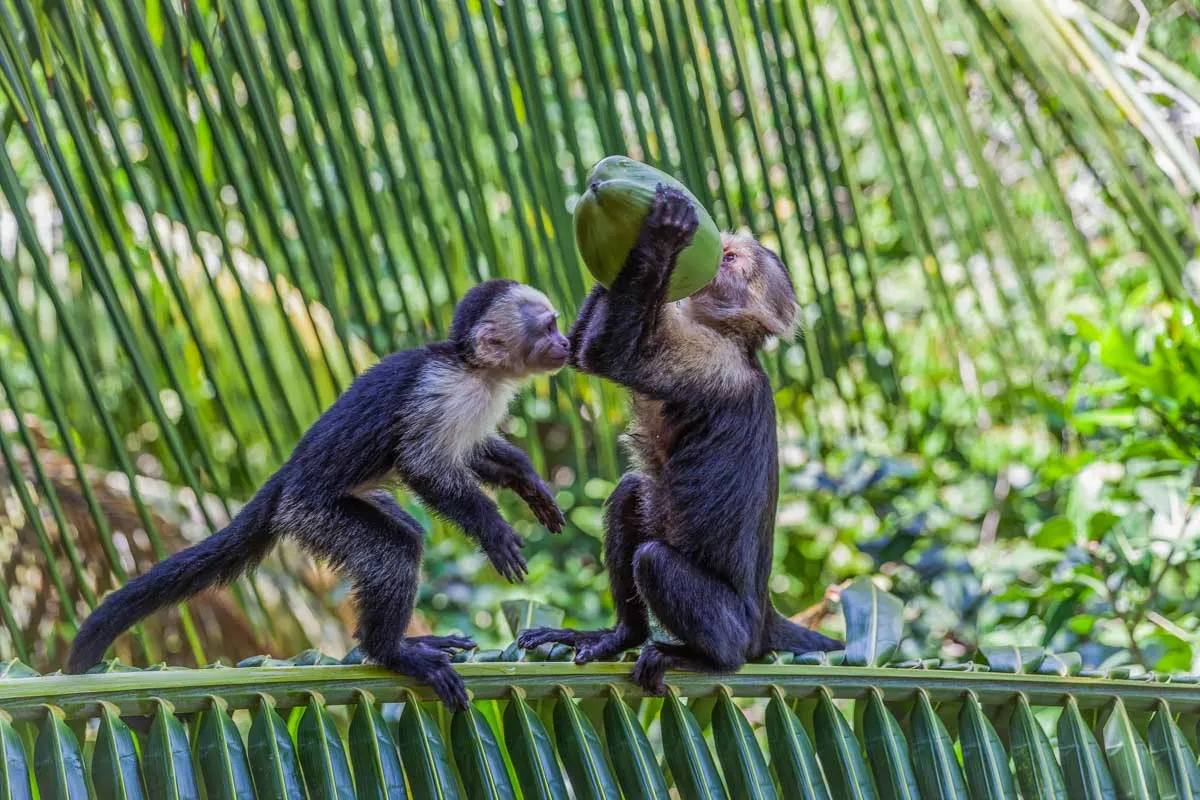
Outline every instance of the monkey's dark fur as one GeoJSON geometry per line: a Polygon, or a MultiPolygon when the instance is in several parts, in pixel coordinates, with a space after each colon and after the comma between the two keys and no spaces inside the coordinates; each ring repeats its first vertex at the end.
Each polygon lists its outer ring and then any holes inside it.
{"type": "Polygon", "coordinates": [[[404,637],[417,594],[424,531],[384,487],[397,480],[405,484],[430,510],[449,519],[478,541],[496,568],[511,581],[522,580],[527,567],[519,549],[525,545],[479,487],[480,481],[521,495],[541,523],[557,533],[565,522],[549,491],[523,452],[492,434],[520,382],[535,373],[557,370],[567,360],[568,342],[557,329],[556,314],[542,294],[511,281],[493,280],[471,289],[456,308],[449,340],[391,355],[358,377],[301,439],[287,463],[268,480],[225,529],[167,559],[107,597],[79,629],[65,671],[78,674],[97,662],[116,637],[149,613],[184,600],[207,587],[231,581],[263,559],[281,536],[289,536],[348,576],[355,586],[362,649],[373,661],[431,684],[447,705],[462,707],[467,700],[462,681],[449,664],[449,650],[475,646],[466,637],[404,637]]]}
{"type": "Polygon", "coordinates": [[[669,667],[727,673],[770,650],[801,652],[839,648],[841,643],[790,622],[772,607],[768,587],[778,490],[776,423],[773,392],[756,355],[768,336],[789,334],[796,317],[794,293],[786,270],[775,255],[748,237],[724,236],[724,258],[714,282],[689,299],[671,305],[664,302],[678,253],[690,242],[699,221],[687,198],[661,185],[635,245],[609,291],[597,286],[588,297],[570,334],[573,365],[628,387],[633,392],[634,422],[628,439],[641,471],[628,473],[607,502],[605,555],[617,617],[616,627],[597,631],[534,628],[519,637],[522,648],[555,641],[575,647],[578,664],[607,657],[647,642],[650,611],[680,643],[645,645],[632,678],[650,692],[664,692],[663,675],[669,667]]]}

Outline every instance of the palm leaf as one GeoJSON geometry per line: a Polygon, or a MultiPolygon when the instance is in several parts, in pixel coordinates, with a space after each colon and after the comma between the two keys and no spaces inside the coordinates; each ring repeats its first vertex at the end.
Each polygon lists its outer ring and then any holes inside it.
{"type": "MultiPolygon", "coordinates": [[[[455,298],[480,277],[504,275],[534,282],[569,312],[589,283],[571,243],[570,203],[589,164],[608,152],[630,152],[682,176],[724,224],[759,230],[793,268],[810,335],[786,348],[772,371],[803,389],[794,412],[811,437],[832,438],[875,415],[883,425],[907,424],[869,397],[901,401],[899,386],[924,363],[891,345],[898,336],[931,336],[934,360],[970,379],[967,392],[997,420],[1016,407],[986,399],[971,388],[997,380],[1006,392],[1027,379],[1023,364],[1061,364],[1060,308],[1043,308],[1040,298],[1068,291],[1092,294],[1116,307],[1121,265],[1146,258],[1162,291],[1181,296],[1183,268],[1196,244],[1200,166],[1128,67],[1110,56],[1121,35],[1092,13],[1037,3],[953,1],[940,5],[839,0],[825,6],[686,2],[665,7],[637,2],[495,4],[425,0],[140,4],[126,0],[49,4],[17,0],[0,11],[0,83],[13,129],[0,166],[0,187],[19,234],[0,286],[14,333],[0,385],[30,463],[31,486],[15,486],[69,635],[77,595],[93,605],[97,575],[73,540],[50,531],[71,527],[25,420],[42,419],[78,435],[49,440],[80,476],[98,468],[120,475],[156,559],[175,548],[144,494],[137,465],[149,458],[210,529],[220,528],[235,499],[248,497],[350,376],[388,350],[444,333],[455,298]],[[1060,265],[1052,228],[1009,201],[1014,187],[989,159],[991,120],[1010,120],[1032,177],[1018,187],[1045,200],[1075,255],[1060,265]],[[1130,234],[1113,240],[1074,223],[1081,209],[1064,184],[1074,172],[1096,180],[1105,222],[1130,234]],[[50,324],[32,325],[13,276],[20,265],[22,290],[54,311],[50,324]],[[50,236],[26,212],[34,194],[53,204],[50,236]],[[880,175],[869,174],[861,162],[866,147],[879,147],[880,175]],[[911,277],[918,298],[879,292],[911,277]],[[813,413],[829,404],[851,411],[814,423],[813,413]],[[976,74],[992,89],[988,98],[966,92],[976,74]],[[888,201],[873,209],[874,184],[888,190],[888,201]],[[869,123],[865,134],[846,124],[850,114],[869,123]],[[128,448],[149,425],[158,435],[128,448]],[[137,129],[136,142],[110,132],[137,129]]],[[[570,465],[577,482],[616,478],[620,399],[593,381],[563,377],[538,384],[517,412],[538,468],[570,465]],[[537,434],[548,425],[567,432],[569,447],[549,454],[537,434]]],[[[284,574],[261,575],[283,591],[240,583],[233,592],[253,638],[227,653],[236,660],[263,650],[268,637],[293,652],[309,644],[294,602],[328,615],[322,594],[284,574]]],[[[113,583],[129,579],[115,516],[83,480],[81,490],[113,583]]],[[[177,623],[193,664],[231,648],[220,626],[195,626],[189,610],[177,623]]],[[[28,657],[37,638],[16,594],[0,603],[12,655],[28,657]]],[[[1197,82],[1157,54],[1147,54],[1172,92],[1194,97],[1197,82]]],[[[142,636],[120,652],[151,662],[163,655],[142,636]]],[[[1,454],[11,475],[22,457],[7,440],[1,454]]]]}

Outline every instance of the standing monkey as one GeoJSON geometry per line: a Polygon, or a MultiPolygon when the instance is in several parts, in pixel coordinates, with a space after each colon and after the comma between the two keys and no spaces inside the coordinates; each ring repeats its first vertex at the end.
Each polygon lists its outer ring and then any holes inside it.
{"type": "Polygon", "coordinates": [[[379,664],[431,684],[448,707],[464,708],[468,699],[461,679],[450,665],[450,651],[476,646],[467,637],[404,636],[414,607],[423,547],[423,532],[417,521],[400,507],[386,487],[393,482],[404,483],[432,512],[452,521],[478,542],[498,571],[512,582],[523,580],[527,565],[519,550],[525,545],[480,488],[480,482],[516,492],[545,527],[558,533],[566,523],[549,490],[523,452],[494,434],[520,384],[537,374],[559,370],[568,358],[568,340],[557,330],[557,313],[542,293],[509,280],[491,280],[469,290],[455,310],[449,340],[393,354],[362,374],[306,432],[290,457],[222,531],[170,557],[107,597],[79,629],[65,671],[78,674],[97,662],[118,635],[150,613],[182,601],[208,587],[229,582],[259,563],[282,536],[292,536],[313,554],[348,575],[355,587],[361,645],[366,655],[379,664]]]}
{"type": "Polygon", "coordinates": [[[839,642],[790,622],[773,608],[768,591],[778,490],[778,464],[774,396],[757,354],[768,337],[789,335],[796,323],[797,307],[789,275],[776,255],[749,237],[725,234],[722,262],[714,280],[691,298],[666,304],[666,290],[679,253],[690,242],[699,220],[688,198],[660,185],[636,243],[610,289],[593,288],[570,334],[573,366],[628,387],[633,392],[633,421],[626,440],[640,470],[626,474],[606,504],[605,558],[618,619],[615,628],[593,631],[542,628],[525,631],[518,641],[526,649],[553,641],[575,647],[577,664],[607,657],[647,642],[650,611],[679,642],[646,644],[634,668],[632,679],[651,693],[664,693],[663,674],[671,668],[727,673],[770,650],[802,652],[840,648],[839,642]]]}

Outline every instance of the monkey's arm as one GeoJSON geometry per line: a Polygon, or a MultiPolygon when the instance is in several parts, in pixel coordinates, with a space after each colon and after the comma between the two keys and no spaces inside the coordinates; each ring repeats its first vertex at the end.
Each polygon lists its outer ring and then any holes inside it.
{"type": "Polygon", "coordinates": [[[511,582],[522,582],[527,571],[526,561],[519,551],[525,544],[503,518],[495,504],[486,496],[476,483],[474,474],[467,470],[437,476],[405,475],[405,482],[428,508],[456,524],[469,536],[479,542],[489,559],[500,573],[511,582]]]}
{"type": "Polygon", "coordinates": [[[568,332],[569,354],[569,364],[578,369],[582,369],[581,356],[587,342],[589,329],[593,326],[594,320],[603,316],[603,308],[606,304],[607,290],[597,282],[585,299],[573,324],[568,332]]]}
{"type": "Polygon", "coordinates": [[[664,388],[656,377],[661,371],[652,366],[663,349],[662,317],[668,286],[680,252],[691,240],[698,225],[698,216],[690,201],[679,193],[659,186],[652,208],[631,251],[609,290],[597,286],[589,296],[571,333],[573,358],[581,368],[652,396],[661,395],[664,388]]]}
{"type": "Polygon", "coordinates": [[[485,484],[512,491],[524,500],[540,523],[553,533],[560,533],[565,523],[565,518],[555,502],[550,489],[534,469],[527,455],[521,450],[498,436],[491,436],[475,452],[471,462],[471,468],[485,484]]]}

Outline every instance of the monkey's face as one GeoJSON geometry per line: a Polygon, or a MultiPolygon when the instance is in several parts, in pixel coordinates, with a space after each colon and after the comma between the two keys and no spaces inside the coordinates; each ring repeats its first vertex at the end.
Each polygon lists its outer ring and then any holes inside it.
{"type": "Polygon", "coordinates": [[[558,329],[558,314],[544,295],[528,286],[518,286],[496,301],[474,331],[474,357],[484,365],[514,376],[523,377],[539,373],[556,371],[566,364],[569,352],[569,342],[558,329]]]}
{"type": "Polygon", "coordinates": [[[726,233],[722,235],[723,253],[722,261],[715,277],[709,284],[686,301],[686,311],[697,321],[731,335],[757,342],[769,336],[784,336],[790,333],[796,323],[797,311],[795,295],[787,269],[775,253],[758,243],[753,237],[726,233]]]}
{"type": "Polygon", "coordinates": [[[569,341],[558,329],[558,313],[547,301],[524,304],[521,308],[521,315],[524,321],[526,349],[524,359],[529,372],[553,372],[564,366],[569,356],[569,341]]]}

